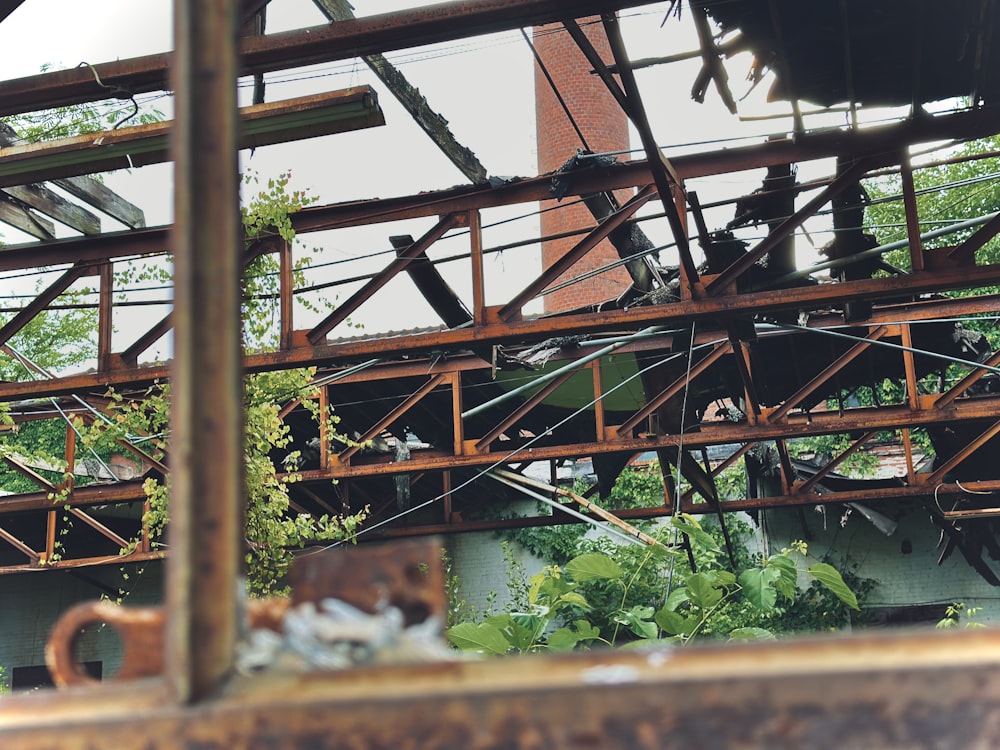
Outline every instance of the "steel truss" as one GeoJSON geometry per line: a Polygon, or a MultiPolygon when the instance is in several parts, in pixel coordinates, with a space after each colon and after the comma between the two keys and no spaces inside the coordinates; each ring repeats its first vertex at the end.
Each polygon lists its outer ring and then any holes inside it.
{"type": "MultiPolygon", "coordinates": [[[[522,205],[548,196],[549,179],[540,177],[491,188],[473,186],[409,197],[307,208],[292,218],[299,234],[344,230],[402,219],[436,219],[423,236],[397,248],[396,256],[310,329],[295,328],[292,275],[282,272],[275,306],[281,332],[278,350],[244,357],[249,372],[319,364],[324,385],[321,400],[350,418],[350,429],[366,441],[386,433],[405,440],[406,424],[418,437],[433,414],[436,439],[413,450],[405,465],[354,447],[339,451],[325,440],[318,467],[305,469],[295,492],[297,507],[318,513],[371,507],[377,523],[398,514],[391,477],[408,476],[413,498],[429,505],[383,535],[462,531],[512,523],[471,519],[484,511],[480,504],[469,506],[458,489],[493,468],[585,458],[622,463],[645,452],[686,456],[694,488],[666,498],[663,507],[622,513],[633,517],[718,506],[727,510],[911,497],[962,495],[951,471],[989,442],[996,430],[977,427],[997,413],[996,398],[963,396],[987,370],[968,367],[969,376],[944,394],[920,393],[919,354],[911,350],[930,320],[994,311],[995,296],[929,299],[927,293],[1000,283],[1000,267],[975,263],[976,252],[997,230],[995,219],[958,246],[915,252],[912,272],[894,277],[775,289],[746,290],[742,279],[779,239],[818,211],[837,192],[872,168],[900,163],[906,146],[942,137],[964,138],[1000,130],[1000,121],[992,111],[982,110],[853,133],[807,135],[790,142],[675,158],[670,166],[678,180],[829,156],[848,148],[862,166],[826,187],[766,239],[719,273],[686,274],[682,258],[679,300],[546,317],[523,316],[520,311],[578,259],[620,227],[634,222],[640,205],[658,196],[657,170],[644,161],[579,172],[566,198],[631,188],[637,197],[605,222],[580,229],[581,238],[560,264],[544,271],[504,302],[487,305],[486,245],[481,215],[492,208],[522,205]],[[783,459],[779,484],[763,497],[719,501],[708,471],[695,471],[691,450],[736,443],[741,453],[804,435],[890,432],[907,446],[908,477],[896,487],[844,488],[822,480],[843,458],[802,477],[783,459]],[[769,406],[760,405],[758,392],[774,375],[753,353],[765,344],[739,338],[735,321],[781,318],[810,311],[809,331],[761,332],[762,342],[778,337],[796,341],[844,326],[843,304],[859,298],[874,302],[873,311],[850,331],[858,340],[769,406]],[[407,274],[452,327],[393,335],[339,339],[345,320],[381,304],[377,294],[390,280],[407,274]],[[557,353],[552,363],[577,365],[542,390],[493,405],[497,360],[556,336],[577,336],[577,346],[557,353]],[[684,354],[685,341],[699,347],[689,372],[682,367],[636,383],[647,401],[609,415],[604,398],[610,391],[594,338],[618,337],[614,353],[646,364],[684,354]],[[843,370],[877,352],[905,386],[907,401],[878,407],[828,409],[823,403],[843,370]],[[933,475],[916,474],[907,431],[943,421],[970,426],[968,440],[933,475]],[[675,407],[687,394],[692,389],[713,390],[713,399],[739,399],[750,405],[740,424],[699,414],[699,422],[679,426],[675,407]],[[431,259],[445,239],[458,237],[469,249],[452,256],[465,265],[471,298],[459,300],[443,281],[431,259]],[[582,378],[593,402],[568,428],[546,431],[545,426],[568,416],[550,408],[571,380],[579,391],[582,378]],[[342,405],[359,399],[360,387],[369,398],[398,398],[398,406],[374,419],[342,405]],[[721,392],[717,383],[721,369],[738,373],[743,393],[721,392]],[[886,353],[879,342],[912,347],[886,353]],[[665,333],[637,338],[650,325],[665,333]],[[352,375],[353,364],[375,360],[352,375]]],[[[121,351],[110,350],[112,268],[120,257],[168,252],[167,231],[162,228],[8,248],[0,258],[4,269],[72,262],[66,271],[0,331],[1,346],[81,276],[96,273],[102,309],[97,367],[89,374],[0,384],[0,396],[7,401],[74,394],[97,406],[106,388],[126,391],[169,376],[166,365],[139,363],[143,353],[172,328],[170,314],[121,351]]],[[[59,488],[61,507],[75,511],[96,503],[143,501],[139,482],[59,488]]],[[[39,493],[0,500],[0,515],[34,510],[51,527],[52,489],[39,480],[39,493]]],[[[27,558],[2,568],[11,571],[38,564],[76,565],[72,558],[54,562],[47,541],[42,549],[7,533],[3,538],[27,558]]],[[[283,268],[291,267],[291,249],[278,237],[263,237],[247,245],[244,266],[261,253],[276,253],[283,268]]],[[[994,477],[964,477],[963,487],[982,490],[1000,489],[994,477]]],[[[916,232],[915,202],[905,201],[911,234],[916,232]]]]}

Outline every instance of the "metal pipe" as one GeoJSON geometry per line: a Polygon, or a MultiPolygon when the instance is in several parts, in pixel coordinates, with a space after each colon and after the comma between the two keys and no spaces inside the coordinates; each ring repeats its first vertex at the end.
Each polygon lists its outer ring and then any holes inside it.
{"type": "Polygon", "coordinates": [[[171,416],[170,553],[166,581],[167,621],[165,649],[166,683],[174,699],[185,704],[211,695],[232,669],[237,631],[236,585],[241,547],[241,511],[244,499],[240,306],[240,274],[243,264],[238,217],[238,191],[236,73],[237,0],[174,0],[176,49],[173,86],[177,116],[171,138],[175,161],[175,221],[173,237],[175,293],[171,416]]]}
{"type": "MultiPolygon", "coordinates": [[[[877,257],[891,251],[904,248],[909,246],[909,239],[903,239],[860,252],[845,258],[827,261],[816,264],[806,269],[787,274],[774,281],[774,286],[790,281],[804,278],[815,272],[832,268],[836,268],[870,258],[877,257]]],[[[985,224],[998,216],[1000,212],[993,213],[970,219],[923,233],[919,235],[922,242],[985,224]]]]}
{"type": "Polygon", "coordinates": [[[556,508],[579,520],[589,524],[611,536],[615,536],[643,547],[648,546],[645,542],[619,531],[614,526],[605,526],[600,522],[585,515],[572,508],[556,502],[518,483],[490,471],[487,476],[551,507],[556,508]]]}
{"type": "Polygon", "coordinates": [[[644,329],[615,343],[611,344],[535,379],[530,382],[480,405],[462,413],[461,418],[466,419],[481,413],[490,408],[538,387],[566,373],[579,368],[624,346],[637,337],[663,331],[663,327],[657,326],[652,326],[644,329]]]}

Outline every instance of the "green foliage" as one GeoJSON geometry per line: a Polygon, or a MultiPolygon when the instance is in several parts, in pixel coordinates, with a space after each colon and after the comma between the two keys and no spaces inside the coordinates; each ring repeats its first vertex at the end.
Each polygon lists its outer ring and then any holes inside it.
{"type": "Polygon", "coordinates": [[[986,626],[974,618],[982,611],[982,607],[967,607],[963,602],[958,602],[950,604],[946,608],[944,617],[936,623],[936,628],[941,629],[957,628],[960,624],[966,628],[980,628],[986,626]]]}
{"type": "Polygon", "coordinates": [[[804,542],[796,542],[789,548],[749,565],[737,575],[719,564],[719,549],[713,537],[693,516],[681,515],[672,520],[672,531],[685,535],[704,563],[696,572],[683,567],[683,554],[662,544],[646,547],[637,554],[634,547],[620,547],[608,552],[586,551],[563,565],[549,565],[530,580],[528,606],[525,610],[491,616],[478,623],[467,622],[448,628],[447,637],[460,649],[491,655],[585,648],[596,642],[608,644],[669,642],[686,643],[710,634],[738,639],[773,637],[773,631],[762,624],[778,613],[779,602],[794,603],[800,592],[799,577],[816,582],[850,610],[859,610],[857,597],[834,567],[824,562],[802,567],[808,551],[804,542]],[[759,623],[736,623],[735,618],[719,620],[717,614],[735,606],[749,607],[765,616],[759,623]],[[615,607],[609,612],[594,604],[598,599],[609,600],[609,594],[615,598],[615,607]],[[650,579],[659,579],[666,572],[666,590],[650,586],[650,579]]]}
{"type": "MultiPolygon", "coordinates": [[[[241,212],[248,250],[259,240],[268,235],[276,235],[289,244],[294,243],[296,235],[290,216],[315,202],[317,198],[302,190],[290,190],[291,172],[285,172],[264,182],[256,173],[248,171],[243,176],[243,183],[250,195],[244,199],[241,212]]],[[[244,342],[247,349],[265,350],[275,348],[278,342],[277,317],[279,308],[274,303],[279,291],[279,258],[273,253],[257,254],[244,272],[243,287],[244,342]]],[[[310,265],[311,258],[307,255],[295,258],[292,271],[294,284],[301,287],[305,282],[304,270],[310,265]]],[[[295,299],[307,309],[318,312],[319,306],[310,303],[301,295],[295,299]]],[[[333,307],[328,301],[321,301],[325,308],[333,307]]],[[[319,253],[321,249],[313,247],[311,253],[319,253]]]]}

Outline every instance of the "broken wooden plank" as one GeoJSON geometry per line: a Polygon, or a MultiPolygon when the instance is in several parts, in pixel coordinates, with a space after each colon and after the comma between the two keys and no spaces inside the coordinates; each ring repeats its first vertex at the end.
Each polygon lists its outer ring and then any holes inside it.
{"type": "MultiPolygon", "coordinates": [[[[168,139],[172,122],[161,122],[84,135],[42,143],[0,148],[0,187],[157,163],[169,160],[168,139]]],[[[384,117],[374,92],[368,85],[353,88],[241,108],[239,148],[249,148],[384,125],[384,117]]]]}
{"type": "Polygon", "coordinates": [[[37,239],[46,240],[55,238],[55,230],[52,222],[31,210],[17,203],[7,200],[0,200],[0,221],[16,228],[37,239]]]}
{"type": "MultiPolygon", "coordinates": [[[[430,138],[457,168],[474,184],[486,183],[487,171],[472,151],[458,142],[448,127],[448,121],[432,109],[416,87],[412,86],[401,72],[380,53],[363,56],[365,62],[430,138]]],[[[332,21],[352,20],[356,18],[350,4],[345,0],[314,0],[315,5],[332,21]]]]}
{"type": "Polygon", "coordinates": [[[55,184],[68,193],[81,200],[132,229],[141,228],[146,226],[143,210],[125,199],[107,187],[101,181],[89,176],[74,176],[63,179],[53,180],[55,184]]]}
{"type": "Polygon", "coordinates": [[[69,201],[40,184],[30,184],[5,187],[2,192],[67,226],[86,235],[101,234],[100,220],[96,215],[69,201]]]}

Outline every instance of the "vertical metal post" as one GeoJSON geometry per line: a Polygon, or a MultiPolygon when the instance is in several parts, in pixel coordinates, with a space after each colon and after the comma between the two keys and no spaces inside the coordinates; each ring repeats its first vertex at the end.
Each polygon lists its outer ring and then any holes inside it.
{"type": "Polygon", "coordinates": [[[905,149],[900,154],[901,181],[912,271],[924,271],[924,257],[921,237],[912,169],[909,151],[905,149]]]}
{"type": "Polygon", "coordinates": [[[279,297],[280,313],[279,317],[280,333],[280,349],[285,350],[291,348],[294,327],[293,314],[294,303],[293,298],[294,279],[293,270],[292,244],[281,237],[279,255],[279,297]]]}
{"type": "Polygon", "coordinates": [[[113,262],[109,260],[101,264],[99,269],[98,336],[98,370],[104,372],[109,371],[111,364],[111,355],[113,320],[113,262]]]}
{"type": "Polygon", "coordinates": [[[243,482],[242,389],[240,362],[240,307],[241,239],[238,229],[236,67],[236,0],[174,0],[175,52],[172,69],[176,114],[171,140],[175,165],[175,221],[173,233],[175,300],[175,353],[172,367],[170,541],[167,582],[166,680],[176,699],[183,702],[195,701],[213,692],[231,669],[237,628],[236,595],[243,482]]]}
{"type": "Polygon", "coordinates": [[[479,210],[469,211],[469,223],[471,247],[471,271],[474,325],[479,326],[485,325],[486,320],[486,311],[483,253],[482,220],[479,210]]]}

